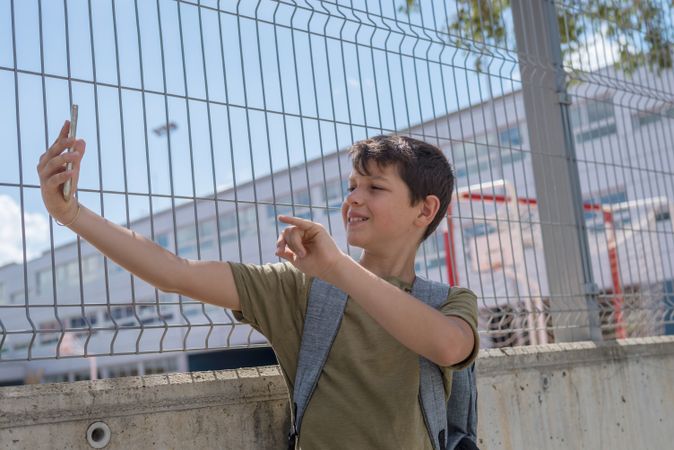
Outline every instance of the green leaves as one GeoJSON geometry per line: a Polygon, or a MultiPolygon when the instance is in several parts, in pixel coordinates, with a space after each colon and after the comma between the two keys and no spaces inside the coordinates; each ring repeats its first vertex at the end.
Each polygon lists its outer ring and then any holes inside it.
{"type": "MultiPolygon", "coordinates": [[[[638,67],[645,67],[658,72],[672,67],[673,36],[666,19],[666,14],[674,5],[674,0],[584,0],[575,2],[563,1],[556,2],[562,52],[565,64],[570,64],[593,45],[614,53],[614,66],[627,73],[633,73],[638,67]]],[[[456,10],[447,20],[447,44],[480,53],[475,61],[476,69],[481,70],[483,61],[495,47],[515,49],[514,34],[508,31],[511,21],[505,22],[511,8],[511,0],[456,0],[456,10]]],[[[418,5],[415,0],[405,0],[405,6],[400,9],[407,14],[413,14],[418,5]]]]}

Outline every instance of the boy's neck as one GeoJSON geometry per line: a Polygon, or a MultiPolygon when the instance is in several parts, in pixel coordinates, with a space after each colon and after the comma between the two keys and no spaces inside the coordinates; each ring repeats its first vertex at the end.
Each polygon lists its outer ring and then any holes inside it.
{"type": "Polygon", "coordinates": [[[407,283],[413,283],[415,276],[414,264],[416,253],[405,255],[381,254],[366,250],[363,250],[359,262],[359,264],[381,278],[396,277],[407,283]]]}

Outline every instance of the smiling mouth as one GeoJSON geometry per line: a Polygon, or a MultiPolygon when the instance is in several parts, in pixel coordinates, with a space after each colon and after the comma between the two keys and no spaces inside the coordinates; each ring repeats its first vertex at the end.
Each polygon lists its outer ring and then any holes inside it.
{"type": "Polygon", "coordinates": [[[366,221],[370,219],[363,217],[350,217],[348,220],[348,224],[361,223],[366,221]]]}

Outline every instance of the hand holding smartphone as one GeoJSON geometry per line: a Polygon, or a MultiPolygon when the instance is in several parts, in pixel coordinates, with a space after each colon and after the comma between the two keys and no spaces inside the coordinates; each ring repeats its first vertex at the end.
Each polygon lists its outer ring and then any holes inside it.
{"type": "MultiPolygon", "coordinates": [[[[78,115],[78,104],[71,104],[71,114],[70,121],[69,138],[75,138],[76,136],[77,121],[78,115]]],[[[63,196],[66,201],[70,200],[72,196],[72,185],[71,178],[65,181],[63,188],[63,196]]],[[[73,163],[69,162],[65,165],[67,170],[72,170],[72,164],[73,163]]],[[[73,151],[72,146],[65,151],[69,152],[73,151]]]]}

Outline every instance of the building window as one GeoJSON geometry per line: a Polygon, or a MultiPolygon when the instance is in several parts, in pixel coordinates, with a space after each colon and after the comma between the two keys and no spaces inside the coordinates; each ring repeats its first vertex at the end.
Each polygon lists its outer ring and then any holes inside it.
{"type": "Polygon", "coordinates": [[[569,118],[572,127],[575,128],[580,127],[582,123],[582,108],[578,105],[573,105],[568,108],[569,118]]]}
{"type": "Polygon", "coordinates": [[[210,249],[215,248],[215,245],[213,240],[211,239],[207,239],[205,240],[201,240],[200,243],[200,249],[203,251],[209,250],[210,249]]]}
{"type": "MultiPolygon", "coordinates": [[[[267,205],[265,213],[267,217],[275,219],[278,215],[299,215],[298,211],[301,207],[310,205],[310,195],[307,189],[295,191],[292,196],[288,194],[276,197],[275,204],[267,205]]],[[[246,234],[244,231],[244,222],[252,230],[255,225],[256,219],[254,214],[255,208],[249,208],[240,213],[240,222],[242,230],[242,234],[246,234]]],[[[259,219],[264,219],[263,214],[261,214],[259,219]]],[[[340,203],[341,205],[341,196],[340,203]]]]}
{"type": "Polygon", "coordinates": [[[139,306],[139,313],[142,315],[152,314],[156,309],[156,306],[153,304],[143,304],[139,306]]]}
{"type": "MultiPolygon", "coordinates": [[[[293,199],[289,194],[281,196],[277,196],[275,201],[276,205],[267,205],[267,216],[270,217],[275,218],[279,215],[292,215],[293,213],[292,203],[293,199]]],[[[296,196],[294,199],[297,204],[296,196]]]]}
{"type": "Polygon", "coordinates": [[[113,261],[109,259],[107,259],[108,263],[108,269],[110,274],[116,274],[120,273],[124,271],[124,269],[113,261]]]}
{"type": "Polygon", "coordinates": [[[326,182],[325,186],[326,192],[325,196],[326,202],[330,207],[337,207],[341,205],[346,194],[348,186],[348,182],[345,180],[336,179],[326,182]]]}
{"type": "Polygon", "coordinates": [[[96,279],[99,275],[99,269],[102,265],[102,256],[97,254],[93,254],[86,257],[82,259],[82,266],[83,282],[90,282],[96,279]]]}
{"type": "Polygon", "coordinates": [[[20,352],[28,349],[30,345],[30,340],[25,341],[17,342],[13,347],[13,351],[18,352],[20,352]]]}
{"type": "Polygon", "coordinates": [[[130,306],[125,306],[112,308],[110,312],[106,311],[104,316],[106,321],[110,321],[113,319],[117,320],[122,319],[133,316],[134,312],[133,307],[129,305],[130,306]]]}
{"type": "Polygon", "coordinates": [[[657,213],[655,217],[656,222],[663,222],[670,221],[671,219],[671,217],[669,211],[663,211],[658,213],[657,213]]]}
{"type": "Polygon", "coordinates": [[[117,366],[108,368],[108,377],[113,378],[131,376],[135,376],[139,375],[137,363],[132,365],[117,366]]]}
{"type": "Polygon", "coordinates": [[[295,204],[298,205],[306,206],[310,206],[311,203],[310,194],[308,190],[301,190],[297,192],[296,192],[294,196],[295,204]]]}
{"type": "Polygon", "coordinates": [[[199,231],[199,235],[200,241],[207,239],[215,235],[215,220],[206,220],[200,222],[198,226],[199,231]]]}
{"type": "Polygon", "coordinates": [[[25,299],[24,292],[23,290],[12,293],[10,296],[10,304],[16,304],[25,303],[25,299]]]}
{"type": "Polygon", "coordinates": [[[499,144],[502,146],[518,146],[522,145],[522,139],[519,126],[515,126],[499,132],[499,144]]]}
{"type": "MultiPolygon", "coordinates": [[[[91,372],[88,371],[84,372],[77,372],[73,374],[73,381],[77,381],[90,380],[90,373],[91,372]]],[[[97,379],[101,379],[102,378],[100,369],[96,374],[97,379]]]]}
{"type": "Polygon", "coordinates": [[[56,267],[56,274],[57,286],[61,287],[62,286],[74,287],[79,285],[79,272],[78,261],[74,260],[67,263],[61,264],[56,267]]]}
{"type": "MultiPolygon", "coordinates": [[[[186,227],[178,231],[178,240],[179,244],[178,251],[179,255],[184,256],[197,257],[196,232],[195,227],[186,227]],[[186,230],[189,228],[189,232],[186,230]]],[[[200,249],[203,250],[214,248],[214,241],[213,239],[216,235],[215,219],[210,219],[198,223],[199,241],[200,249]]]]}
{"type": "Polygon", "coordinates": [[[147,360],[143,361],[144,371],[145,375],[173,372],[177,371],[177,364],[175,358],[165,358],[163,359],[147,360]]]}
{"type": "Polygon", "coordinates": [[[51,268],[47,268],[36,273],[36,287],[38,295],[44,295],[50,292],[52,287],[52,272],[51,268]]]}
{"type": "Polygon", "coordinates": [[[438,266],[445,267],[446,265],[446,260],[444,252],[439,255],[433,255],[426,260],[420,259],[419,262],[415,263],[415,267],[418,263],[420,270],[426,270],[426,271],[437,268],[438,266]]]}
{"type": "Polygon", "coordinates": [[[236,217],[234,211],[230,211],[220,217],[219,216],[220,230],[221,235],[226,234],[231,231],[236,230],[236,217]]]}
{"type": "MultiPolygon", "coordinates": [[[[489,170],[491,160],[490,147],[486,145],[472,142],[462,142],[452,145],[452,158],[455,168],[455,174],[457,178],[465,177],[469,174],[474,173],[481,172],[489,170]]],[[[476,141],[487,141],[487,136],[481,136],[476,141]]],[[[495,137],[489,141],[495,143],[495,137]]]]}
{"type": "Polygon", "coordinates": [[[55,383],[68,382],[68,374],[65,373],[61,374],[45,375],[42,380],[46,383],[55,383]]]}
{"type": "Polygon", "coordinates": [[[514,149],[512,151],[508,151],[504,152],[501,156],[501,163],[504,167],[509,164],[512,164],[518,161],[525,159],[528,152],[520,150],[514,149]]]}
{"type": "Polygon", "coordinates": [[[609,119],[614,119],[614,105],[607,99],[602,100],[589,100],[587,103],[587,111],[588,121],[590,124],[600,122],[609,119]]]}
{"type": "Polygon", "coordinates": [[[221,232],[221,238],[220,240],[222,244],[229,243],[237,240],[237,236],[236,229],[232,229],[234,230],[227,230],[227,233],[221,232]]]}
{"type": "Polygon", "coordinates": [[[637,114],[632,115],[631,120],[632,118],[632,124],[633,128],[638,128],[660,121],[663,116],[662,116],[660,112],[656,112],[650,111],[652,112],[645,112],[637,114]]]}
{"type": "Polygon", "coordinates": [[[161,246],[166,249],[169,249],[170,244],[169,241],[169,234],[167,233],[163,233],[155,235],[155,242],[161,246]]]}
{"type": "Polygon", "coordinates": [[[490,234],[495,233],[497,230],[496,226],[490,223],[477,223],[472,225],[464,227],[463,232],[464,238],[472,238],[480,236],[484,236],[490,234]]]}
{"type": "Polygon", "coordinates": [[[196,240],[196,231],[195,227],[191,226],[186,226],[178,229],[177,232],[177,239],[179,247],[192,242],[196,240]]]}
{"type": "Polygon", "coordinates": [[[579,144],[613,134],[617,132],[614,106],[610,97],[606,97],[602,99],[590,99],[584,104],[570,108],[569,110],[572,126],[577,129],[576,138],[576,142],[579,144]]]}
{"type": "Polygon", "coordinates": [[[71,317],[69,320],[69,324],[70,328],[85,328],[89,327],[84,317],[78,316],[76,317],[71,317]]]}
{"type": "Polygon", "coordinates": [[[39,342],[43,345],[45,345],[57,342],[61,331],[61,327],[58,321],[55,320],[43,322],[39,324],[39,342]]]}
{"type": "Polygon", "coordinates": [[[579,143],[583,143],[595,139],[617,133],[617,128],[615,123],[612,123],[583,132],[576,135],[576,141],[579,143]]]}
{"type": "Polygon", "coordinates": [[[247,234],[254,231],[256,227],[257,220],[258,220],[256,208],[254,207],[248,207],[244,209],[239,209],[239,222],[242,235],[243,234],[247,234]]]}

